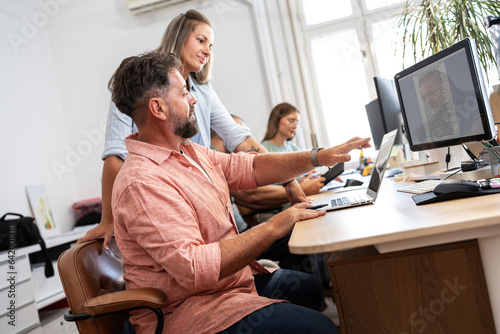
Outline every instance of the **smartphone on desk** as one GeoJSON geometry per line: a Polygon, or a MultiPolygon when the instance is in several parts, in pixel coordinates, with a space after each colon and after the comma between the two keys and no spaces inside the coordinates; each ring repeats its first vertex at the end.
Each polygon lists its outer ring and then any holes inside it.
{"type": "Polygon", "coordinates": [[[326,172],[322,175],[325,178],[324,185],[328,184],[330,182],[341,174],[344,170],[344,162],[341,162],[332,167],[326,172]]]}

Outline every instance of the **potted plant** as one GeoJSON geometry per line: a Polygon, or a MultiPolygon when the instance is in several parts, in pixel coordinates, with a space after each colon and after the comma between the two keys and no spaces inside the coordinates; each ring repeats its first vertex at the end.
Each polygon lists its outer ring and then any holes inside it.
{"type": "Polygon", "coordinates": [[[493,46],[483,21],[488,16],[500,16],[500,6],[497,0],[407,0],[404,11],[397,20],[397,27],[402,31],[403,55],[407,52],[407,46],[411,47],[415,61],[421,60],[467,37],[475,39],[478,50],[478,55],[483,69],[487,74],[496,62],[493,52],[493,46]]]}

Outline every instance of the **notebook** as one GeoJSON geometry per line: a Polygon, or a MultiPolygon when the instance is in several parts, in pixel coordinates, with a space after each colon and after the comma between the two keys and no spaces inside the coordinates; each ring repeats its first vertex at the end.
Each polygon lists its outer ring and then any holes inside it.
{"type": "Polygon", "coordinates": [[[379,153],[375,162],[370,181],[368,187],[365,189],[358,189],[333,195],[329,200],[326,207],[322,209],[329,211],[374,203],[378,194],[384,175],[397,134],[397,129],[384,135],[380,145],[379,153]]]}

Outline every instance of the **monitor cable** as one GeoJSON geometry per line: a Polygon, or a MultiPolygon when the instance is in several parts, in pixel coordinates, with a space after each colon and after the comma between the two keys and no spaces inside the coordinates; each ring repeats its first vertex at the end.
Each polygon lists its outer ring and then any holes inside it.
{"type": "Polygon", "coordinates": [[[450,147],[448,147],[448,151],[445,158],[446,166],[446,170],[449,171],[450,171],[449,166],[449,162],[450,164],[451,158],[450,147]]]}
{"type": "Polygon", "coordinates": [[[448,180],[447,179],[461,171],[463,170],[460,168],[458,170],[453,173],[449,175],[445,178],[444,179],[444,180],[448,180]]]}

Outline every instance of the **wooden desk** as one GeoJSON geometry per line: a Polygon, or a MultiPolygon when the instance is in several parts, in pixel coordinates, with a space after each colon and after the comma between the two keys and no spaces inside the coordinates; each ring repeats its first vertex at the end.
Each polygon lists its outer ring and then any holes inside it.
{"type": "MultiPolygon", "coordinates": [[[[387,253],[474,239],[478,240],[481,258],[497,332],[500,332],[500,285],[498,281],[500,277],[500,268],[497,257],[500,252],[500,194],[448,201],[420,206],[415,205],[410,194],[397,192],[396,189],[408,184],[395,182],[391,179],[384,179],[379,196],[375,204],[366,206],[330,212],[323,217],[297,223],[293,231],[289,244],[292,253],[301,254],[309,254],[340,251],[374,245],[379,253],[387,253]]],[[[328,192],[314,196],[316,204],[329,197],[328,192]]]]}

